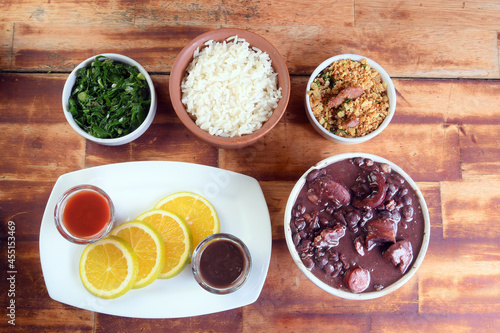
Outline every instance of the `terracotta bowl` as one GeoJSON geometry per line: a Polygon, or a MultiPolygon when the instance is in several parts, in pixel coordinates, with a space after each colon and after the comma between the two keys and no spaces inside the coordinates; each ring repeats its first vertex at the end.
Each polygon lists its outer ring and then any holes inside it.
{"type": "Polygon", "coordinates": [[[388,126],[394,115],[396,108],[396,91],[392,80],[388,73],[376,62],[364,56],[352,54],[342,54],[330,58],[321,63],[313,72],[310,77],[306,87],[305,102],[306,113],[309,120],[314,129],[323,137],[333,142],[344,144],[358,144],[370,140],[379,134],[388,126]],[[377,129],[370,133],[364,136],[353,138],[348,138],[336,135],[325,129],[318,121],[315,117],[312,111],[309,96],[307,93],[310,89],[312,83],[318,74],[319,74],[333,63],[343,59],[350,59],[358,61],[365,59],[372,68],[378,71],[382,78],[383,82],[387,84],[387,95],[389,99],[389,113],[377,129]]]}
{"type": "Polygon", "coordinates": [[[395,164],[381,157],[375,155],[363,153],[344,153],[327,158],[315,164],[304,173],[296,183],[289,196],[286,207],[284,217],[284,229],[285,237],[288,249],[294,261],[304,275],[317,286],[323,290],[331,294],[345,299],[358,300],[364,300],[378,298],[389,294],[401,287],[411,279],[422,263],[427,251],[430,238],[430,220],[428,208],[425,200],[419,188],[408,174],[395,164]],[[395,171],[404,178],[414,191],[422,211],[424,227],[423,226],[422,243],[419,252],[413,253],[414,258],[414,262],[398,280],[378,291],[370,291],[358,293],[354,293],[343,289],[336,288],[326,283],[315,275],[306,267],[297,250],[292,237],[291,221],[292,217],[292,211],[295,206],[297,198],[302,188],[306,182],[306,178],[309,173],[315,169],[321,169],[336,162],[357,157],[366,159],[370,159],[378,163],[386,163],[395,171]]]}
{"type": "Polygon", "coordinates": [[[251,145],[259,140],[263,137],[278,123],[286,109],[290,95],[290,79],[286,63],[276,48],[270,43],[259,35],[248,31],[237,29],[220,29],[205,33],[197,37],[184,47],[177,57],[172,68],[169,84],[169,91],[172,104],[177,115],[183,124],[195,135],[200,139],[219,148],[236,149],[251,145]],[[261,128],[250,134],[233,137],[224,137],[212,135],[208,132],[201,129],[187,112],[185,107],[181,100],[182,95],[181,88],[181,82],[186,73],[186,69],[193,59],[193,54],[198,47],[202,49],[205,43],[210,40],[217,42],[221,42],[235,35],[246,40],[251,46],[256,47],[267,53],[270,57],[274,71],[278,74],[278,85],[282,90],[282,97],[270,118],[263,124],[261,128]]]}

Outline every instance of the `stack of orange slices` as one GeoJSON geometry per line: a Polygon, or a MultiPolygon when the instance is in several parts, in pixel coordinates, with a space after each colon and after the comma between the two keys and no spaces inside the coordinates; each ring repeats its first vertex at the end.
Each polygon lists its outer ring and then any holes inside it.
{"type": "Polygon", "coordinates": [[[156,204],[153,209],[145,212],[133,220],[119,225],[112,231],[111,235],[87,246],[83,252],[79,265],[80,277],[86,289],[93,294],[99,297],[109,299],[119,297],[132,288],[142,288],[152,283],[158,278],[167,279],[178,275],[190,261],[192,252],[198,243],[206,237],[220,231],[220,224],[218,216],[212,204],[201,195],[190,192],[178,192],[165,197],[156,204]]]}

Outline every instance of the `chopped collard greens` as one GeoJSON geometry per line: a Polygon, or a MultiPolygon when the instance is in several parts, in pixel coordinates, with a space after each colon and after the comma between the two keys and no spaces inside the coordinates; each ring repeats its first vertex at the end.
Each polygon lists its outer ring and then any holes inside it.
{"type": "Polygon", "coordinates": [[[76,81],[69,99],[69,111],[78,125],[92,136],[99,138],[116,138],[129,134],[141,125],[149,112],[151,101],[151,94],[145,77],[138,69],[102,56],[97,56],[89,67],[79,69],[76,74],[76,81]]]}

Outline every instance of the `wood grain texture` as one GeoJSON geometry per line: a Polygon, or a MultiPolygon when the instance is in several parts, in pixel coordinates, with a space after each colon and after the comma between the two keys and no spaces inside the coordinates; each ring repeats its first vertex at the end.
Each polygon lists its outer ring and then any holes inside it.
{"type": "Polygon", "coordinates": [[[499,72],[497,57],[497,49],[493,43],[496,37],[496,33],[492,31],[486,31],[466,30],[422,28],[418,29],[408,28],[352,28],[318,27],[312,26],[306,30],[298,27],[291,31],[284,32],[285,36],[280,38],[284,45],[277,44],[286,56],[287,60],[292,63],[289,67],[292,71],[302,74],[310,73],[312,69],[324,60],[334,55],[348,53],[361,54],[379,63],[391,76],[402,77],[434,77],[438,78],[449,77],[475,77],[498,78],[499,72]],[[460,52],[465,48],[468,52],[460,52]]]}
{"type": "MultiPolygon", "coordinates": [[[[16,241],[34,241],[38,242],[42,218],[51,191],[54,185],[55,180],[15,180],[17,181],[2,180],[0,183],[1,187],[0,194],[0,202],[3,204],[0,207],[0,221],[2,228],[0,239],[4,242],[7,238],[7,230],[6,226],[9,221],[13,221],[18,225],[15,235],[16,241]]],[[[28,253],[32,256],[37,256],[38,248],[28,248],[31,250],[35,249],[35,253],[28,253]]],[[[26,255],[27,253],[22,251],[21,253],[26,255]]]]}
{"type": "Polygon", "coordinates": [[[8,145],[14,145],[18,148],[14,150],[7,149],[3,154],[0,164],[2,168],[2,178],[6,180],[28,180],[55,179],[62,174],[68,172],[80,169],[84,166],[81,153],[85,151],[85,142],[82,138],[74,136],[74,131],[68,124],[46,125],[33,126],[32,124],[8,124],[0,123],[0,130],[3,134],[0,143],[8,145]]]}
{"type": "Polygon", "coordinates": [[[414,313],[396,317],[392,316],[373,316],[371,323],[371,331],[376,332],[415,332],[438,331],[451,331],[459,333],[464,333],[473,331],[478,332],[494,332],[499,323],[499,319],[493,315],[480,315],[474,314],[457,317],[445,313],[441,315],[431,315],[414,313]]]}
{"type": "Polygon", "coordinates": [[[458,182],[441,182],[441,196],[444,222],[443,227],[445,238],[485,238],[494,239],[500,237],[500,228],[491,228],[491,221],[498,220],[500,209],[500,181],[489,179],[483,181],[478,179],[474,180],[466,180],[458,182]]]}
{"type": "Polygon", "coordinates": [[[272,239],[279,239],[283,240],[285,238],[284,231],[284,207],[286,207],[289,195],[296,183],[292,181],[261,181],[259,183],[261,187],[268,206],[271,221],[272,233],[272,239]]]}
{"type": "Polygon", "coordinates": [[[441,190],[440,183],[436,182],[430,182],[426,183],[419,182],[417,185],[421,191],[426,203],[429,212],[431,228],[431,235],[433,240],[438,241],[443,238],[443,220],[441,202],[441,190]]]}
{"type": "Polygon", "coordinates": [[[454,82],[450,85],[448,101],[446,107],[447,123],[468,124],[477,124],[500,125],[500,110],[498,107],[500,104],[500,84],[498,80],[465,80],[454,82]]]}
{"type": "Polygon", "coordinates": [[[399,26],[403,27],[409,25],[416,27],[428,27],[430,21],[435,28],[448,27],[452,27],[458,29],[469,28],[481,30],[496,30],[500,29],[500,22],[498,18],[500,15],[500,3],[497,1],[491,1],[487,2],[475,0],[469,1],[437,0],[427,0],[418,2],[406,1],[387,2],[383,1],[356,0],[356,10],[355,14],[356,22],[356,26],[365,27],[399,26]]]}
{"type": "Polygon", "coordinates": [[[201,142],[184,127],[180,124],[172,125],[157,125],[153,123],[146,133],[132,143],[122,146],[115,147],[105,146],[90,142],[87,142],[87,149],[86,166],[89,167],[106,164],[134,161],[151,161],[155,160],[178,161],[208,165],[213,166],[217,166],[218,153],[216,148],[201,142]]]}
{"type": "Polygon", "coordinates": [[[75,2],[71,0],[55,1],[43,1],[27,0],[19,1],[5,0],[0,3],[0,21],[24,23],[30,22],[33,23],[70,22],[76,25],[101,24],[113,24],[132,23],[134,18],[134,2],[126,1],[112,1],[106,0],[97,2],[88,0],[75,2]]]}
{"type": "MultiPolygon", "coordinates": [[[[243,332],[242,326],[243,320],[242,309],[236,309],[214,314],[194,317],[170,319],[163,319],[147,320],[131,318],[125,318],[100,314],[96,314],[96,330],[100,332],[123,332],[132,330],[138,332],[186,332],[243,332]]],[[[169,301],[167,296],[166,301],[169,301]]]]}
{"type": "Polygon", "coordinates": [[[157,24],[158,20],[166,18],[171,25],[207,25],[211,24],[226,25],[240,25],[252,26],[256,25],[271,26],[299,26],[315,24],[323,26],[354,26],[354,1],[326,1],[304,2],[299,0],[281,1],[274,1],[268,0],[262,1],[248,0],[235,2],[230,4],[224,1],[216,1],[200,0],[191,2],[177,1],[161,1],[141,0],[137,2],[135,23],[139,25],[148,25],[157,24]],[[326,15],[318,15],[319,11],[326,15]]]}
{"type": "Polygon", "coordinates": [[[479,179],[491,179],[494,181],[500,181],[500,141],[497,133],[499,126],[495,124],[489,125],[482,125],[475,124],[471,125],[465,125],[461,126],[461,132],[460,141],[462,165],[462,179],[472,181],[479,179]]]}
{"type": "Polygon", "coordinates": [[[12,44],[14,24],[12,23],[0,23],[0,69],[9,70],[11,66],[12,61],[11,57],[12,53],[12,44]]]}
{"type": "Polygon", "coordinates": [[[7,0],[0,2],[0,277],[1,331],[84,332],[132,331],[137,332],[288,332],[346,330],[353,332],[500,332],[500,233],[497,228],[500,209],[500,31],[500,1],[412,1],[330,0],[305,1],[293,0],[201,0],[73,1],[7,0]],[[56,302],[47,294],[40,263],[38,241],[42,215],[56,179],[64,173],[100,165],[141,160],[181,161],[218,167],[255,177],[262,189],[270,213],[273,244],[270,265],[261,296],[249,306],[203,316],[154,320],[126,318],[90,312],[56,302]],[[403,168],[417,183],[426,200],[431,220],[431,242],[425,259],[415,276],[403,287],[381,299],[357,302],[337,298],[319,289],[302,274],[288,252],[283,227],[286,201],[297,179],[313,164],[332,155],[347,152],[364,152],[383,156],[403,168]],[[179,51],[191,40],[208,30],[233,27],[254,31],[270,41],[285,59],[291,76],[291,97],[286,112],[277,126],[258,143],[237,151],[214,148],[194,137],[180,122],[171,105],[168,88],[170,71],[179,51]],[[61,105],[61,92],[68,73],[82,60],[105,51],[132,56],[151,73],[158,99],[158,110],[151,128],[135,142],[116,147],[106,147],[83,140],[66,122],[61,105]],[[353,146],[335,144],[322,138],[310,125],[304,110],[304,95],[309,74],[324,60],[340,53],[356,53],[371,58],[384,67],[393,78],[397,93],[397,111],[387,130],[369,142],[353,146]],[[16,328],[7,323],[5,310],[10,299],[6,291],[8,220],[16,223],[16,328]]]}
{"type": "Polygon", "coordinates": [[[31,122],[46,125],[65,124],[66,120],[62,111],[61,94],[67,76],[58,74],[48,75],[41,74],[37,75],[23,74],[6,74],[0,73],[0,100],[2,100],[0,107],[0,119],[2,123],[23,123],[27,124],[31,122]]]}
{"type": "Polygon", "coordinates": [[[462,315],[481,314],[491,315],[500,313],[498,298],[500,294],[500,243],[496,240],[481,239],[481,246],[477,246],[477,237],[470,240],[450,240],[435,242],[431,242],[425,261],[420,268],[418,272],[420,299],[419,313],[438,314],[458,314],[462,315]]]}
{"type": "MultiPolygon", "coordinates": [[[[376,61],[386,69],[391,76],[400,77],[469,77],[496,78],[500,77],[498,61],[497,33],[492,31],[448,30],[418,29],[392,29],[374,30],[349,27],[313,26],[284,28],[279,26],[238,26],[260,34],[275,45],[284,58],[291,73],[298,74],[309,74],[324,60],[334,55],[346,53],[361,54],[376,61]],[[468,52],[461,52],[465,47],[468,52]]],[[[12,58],[12,69],[42,71],[68,71],[85,59],[93,55],[106,52],[120,53],[136,59],[148,70],[154,72],[169,72],[176,56],[185,44],[203,32],[221,27],[216,25],[199,27],[147,27],[139,29],[133,26],[125,25],[101,26],[92,25],[81,27],[64,24],[18,23],[15,30],[12,58]]],[[[222,27],[235,27],[230,24],[222,27]]]]}
{"type": "MultiPolygon", "coordinates": [[[[254,177],[258,175],[264,180],[276,179],[283,180],[296,180],[314,164],[330,156],[341,153],[353,152],[352,147],[335,144],[323,138],[309,125],[285,124],[281,123],[277,125],[278,130],[272,132],[254,146],[236,151],[228,150],[220,152],[220,163],[221,167],[234,171],[238,170],[254,177]]],[[[459,179],[459,161],[458,134],[456,128],[450,127],[445,128],[441,125],[424,125],[420,126],[393,124],[387,130],[369,142],[357,145],[354,151],[365,152],[370,152],[381,155],[402,167],[415,181],[436,181],[440,179],[459,179]],[[412,136],[422,138],[420,142],[414,142],[399,140],[412,136]],[[428,169],[434,170],[429,174],[428,169]],[[425,169],[421,165],[428,165],[425,169]]]]}
{"type": "Polygon", "coordinates": [[[276,332],[300,332],[311,331],[313,327],[323,328],[324,331],[333,327],[337,330],[349,332],[370,332],[370,317],[365,315],[354,315],[332,314],[328,315],[312,314],[304,314],[297,316],[292,313],[279,315],[268,316],[269,306],[264,306],[260,309],[260,313],[255,313],[250,310],[246,313],[251,319],[245,323],[244,332],[264,332],[261,327],[266,327],[269,331],[276,332]]]}
{"type": "Polygon", "coordinates": [[[79,169],[85,166],[81,155],[85,153],[85,140],[77,135],[67,122],[63,114],[61,105],[62,77],[56,78],[52,76],[36,75],[0,75],[0,82],[3,86],[0,90],[0,100],[5,101],[0,104],[0,130],[2,134],[0,138],[0,146],[13,148],[3,150],[2,159],[0,159],[0,166],[2,170],[2,179],[9,180],[56,180],[61,174],[79,169]]]}
{"type": "MultiPolygon", "coordinates": [[[[75,331],[92,332],[94,325],[94,312],[78,309],[52,300],[48,297],[42,273],[38,250],[38,241],[23,241],[20,236],[15,242],[16,250],[16,265],[17,269],[15,275],[15,297],[8,297],[6,280],[8,269],[6,260],[1,260],[0,265],[2,281],[2,292],[0,296],[0,303],[7,306],[11,299],[15,299],[16,309],[15,313],[16,318],[14,327],[7,323],[7,319],[0,321],[0,331],[5,332],[21,331],[25,332],[36,331],[75,331]]],[[[16,229],[22,232],[23,224],[30,223],[20,215],[11,218],[16,224],[16,229]]],[[[0,247],[2,253],[7,253],[7,245],[2,236],[0,247]]],[[[1,225],[3,230],[5,225],[1,225]]]]}

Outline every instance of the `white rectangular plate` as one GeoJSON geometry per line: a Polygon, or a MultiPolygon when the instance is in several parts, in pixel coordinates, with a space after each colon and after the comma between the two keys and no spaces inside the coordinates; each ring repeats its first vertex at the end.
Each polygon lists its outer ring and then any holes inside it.
{"type": "Polygon", "coordinates": [[[154,161],[150,162],[134,162],[114,164],[90,168],[62,175],[55,184],[48,201],[42,220],[40,234],[40,256],[43,274],[50,297],[54,300],[80,308],[101,313],[128,317],[145,318],[175,318],[208,314],[244,306],[255,302],[259,296],[266,278],[270,262],[272,239],[270,218],[268,208],[260,186],[257,180],[248,176],[208,166],[177,162],[154,161]],[[169,194],[181,191],[190,191],[202,195],[212,203],[217,211],[221,225],[221,232],[233,234],[243,240],[249,249],[252,260],[251,272],[245,284],[233,294],[221,295],[211,294],[198,285],[194,279],[189,265],[176,277],[169,279],[159,279],[144,288],[131,290],[117,299],[105,300],[92,295],[84,287],[79,276],[79,261],[85,246],[71,243],[62,237],[56,229],[54,221],[54,209],[58,200],[67,189],[80,184],[91,184],[102,188],[111,198],[115,206],[117,223],[122,223],[133,219],[142,213],[153,208],[158,201],[169,194]]]}

